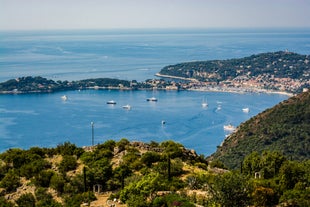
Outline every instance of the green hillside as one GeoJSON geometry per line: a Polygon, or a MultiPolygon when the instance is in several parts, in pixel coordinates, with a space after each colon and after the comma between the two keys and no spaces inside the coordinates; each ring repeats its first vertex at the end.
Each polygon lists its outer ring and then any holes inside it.
{"type": "Polygon", "coordinates": [[[159,75],[170,76],[194,79],[214,85],[215,84],[223,85],[227,83],[236,87],[240,87],[240,83],[247,82],[245,86],[247,87],[254,82],[255,82],[257,86],[264,89],[282,90],[295,93],[301,92],[303,88],[309,87],[310,63],[310,59],[309,55],[303,55],[286,51],[280,51],[276,52],[271,52],[252,55],[247,57],[223,60],[198,61],[181,63],[164,67],[159,73],[159,75]]]}
{"type": "Polygon", "coordinates": [[[310,92],[309,91],[300,94],[280,103],[274,107],[266,110],[242,124],[237,129],[237,131],[225,139],[223,143],[211,157],[213,159],[217,159],[223,162],[228,168],[238,168],[244,157],[254,151],[261,152],[265,150],[277,151],[294,160],[304,160],[310,158],[310,92]]]}
{"type": "Polygon", "coordinates": [[[208,163],[204,156],[196,154],[194,150],[185,149],[181,144],[171,141],[143,143],[139,142],[130,142],[124,138],[119,141],[110,140],[92,147],[80,148],[70,143],[61,144],[54,148],[43,148],[33,147],[27,150],[17,149],[12,149],[0,154],[0,207],[70,207],[93,206],[107,206],[130,207],[170,207],[174,206],[185,207],[204,206],[208,207],[221,206],[237,207],[258,206],[310,206],[310,201],[310,176],[310,161],[291,161],[280,153],[268,151],[260,155],[254,152],[245,158],[243,169],[239,171],[230,171],[222,169],[223,165],[219,162],[213,161],[208,163]]]}

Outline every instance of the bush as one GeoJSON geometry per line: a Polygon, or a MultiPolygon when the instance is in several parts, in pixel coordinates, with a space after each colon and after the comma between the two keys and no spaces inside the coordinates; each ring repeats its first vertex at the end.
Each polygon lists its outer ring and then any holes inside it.
{"type": "Polygon", "coordinates": [[[6,200],[5,197],[0,196],[0,207],[14,207],[14,204],[9,201],[6,200]]]}
{"type": "Polygon", "coordinates": [[[61,173],[65,173],[71,170],[72,170],[76,169],[77,165],[77,161],[75,157],[70,155],[64,155],[62,160],[59,165],[59,170],[61,173]]]}
{"type": "Polygon", "coordinates": [[[147,167],[151,167],[153,163],[160,161],[160,155],[158,153],[150,151],[151,152],[147,152],[143,154],[141,158],[141,162],[147,166],[147,167]]]}
{"type": "Polygon", "coordinates": [[[94,193],[89,191],[89,192],[82,193],[78,194],[74,194],[73,196],[66,196],[65,199],[65,207],[80,207],[82,203],[87,203],[96,200],[94,193]]]}
{"type": "Polygon", "coordinates": [[[36,207],[62,207],[62,205],[54,200],[51,194],[49,193],[47,193],[47,189],[40,187],[36,189],[35,194],[35,195],[37,199],[36,207]]]}
{"type": "Polygon", "coordinates": [[[5,176],[1,181],[0,183],[0,187],[5,188],[6,192],[9,193],[15,191],[20,185],[21,187],[20,179],[15,170],[9,170],[7,174],[5,176]]]}
{"type": "Polygon", "coordinates": [[[31,193],[28,193],[21,195],[21,197],[19,197],[16,201],[16,203],[19,205],[17,206],[24,207],[35,207],[35,198],[31,193]]]}
{"type": "Polygon", "coordinates": [[[56,190],[59,194],[63,193],[65,183],[65,179],[60,175],[58,174],[54,174],[51,178],[50,183],[50,187],[56,190]]]}
{"type": "Polygon", "coordinates": [[[39,173],[39,174],[34,177],[34,184],[38,187],[49,187],[51,178],[54,174],[54,172],[50,170],[44,170],[39,173]]]}

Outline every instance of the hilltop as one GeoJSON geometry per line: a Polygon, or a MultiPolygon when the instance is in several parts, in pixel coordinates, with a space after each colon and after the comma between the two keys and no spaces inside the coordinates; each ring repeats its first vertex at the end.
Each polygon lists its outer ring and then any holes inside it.
{"type": "Polygon", "coordinates": [[[103,206],[115,204],[120,207],[151,207],[174,206],[186,207],[205,206],[230,206],[234,207],[257,206],[274,206],[279,204],[286,206],[309,206],[309,199],[310,191],[308,178],[310,167],[310,162],[302,162],[290,161],[279,153],[266,152],[262,155],[252,154],[246,157],[243,171],[227,171],[220,162],[209,162],[201,155],[197,155],[194,150],[185,149],[181,144],[171,141],[143,143],[139,142],[130,142],[124,138],[117,142],[110,140],[95,146],[80,148],[70,143],[61,144],[54,148],[43,148],[33,147],[28,150],[12,149],[0,154],[0,207],[7,207],[17,206],[22,207],[31,206],[42,207],[46,206],[55,207],[103,206]],[[257,176],[253,172],[260,172],[258,180],[257,176]]]}
{"type": "Polygon", "coordinates": [[[277,52],[273,52],[263,53],[242,58],[223,60],[200,61],[181,63],[164,67],[158,74],[159,76],[180,78],[184,78],[190,80],[196,80],[202,86],[217,86],[231,88],[240,88],[263,89],[289,92],[292,93],[297,93],[301,92],[303,88],[308,88],[310,84],[310,55],[301,55],[296,53],[285,51],[279,51],[277,52]]]}
{"type": "Polygon", "coordinates": [[[221,146],[218,147],[216,152],[211,157],[211,159],[217,159],[223,162],[228,167],[232,169],[240,167],[240,164],[247,155],[254,151],[256,151],[260,153],[266,150],[278,151],[294,160],[306,160],[310,158],[310,150],[309,146],[310,140],[310,90],[290,98],[278,104],[272,108],[266,110],[240,125],[235,132],[225,139],[221,146]]]}

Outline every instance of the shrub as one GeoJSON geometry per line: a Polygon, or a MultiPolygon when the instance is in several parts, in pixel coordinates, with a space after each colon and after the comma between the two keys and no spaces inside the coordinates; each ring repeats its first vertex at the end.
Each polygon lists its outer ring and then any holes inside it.
{"type": "Polygon", "coordinates": [[[17,206],[24,207],[33,207],[37,206],[35,204],[35,198],[31,193],[28,193],[21,195],[21,197],[19,197],[16,201],[16,203],[19,205],[17,206]]]}
{"type": "Polygon", "coordinates": [[[77,165],[77,161],[75,157],[70,155],[64,155],[62,160],[59,165],[59,170],[61,173],[65,173],[71,170],[72,170],[76,169],[77,165]]]}
{"type": "Polygon", "coordinates": [[[1,181],[0,183],[0,187],[5,188],[7,193],[11,192],[16,191],[16,190],[20,185],[21,187],[20,179],[15,170],[9,170],[8,172],[1,181]]]}

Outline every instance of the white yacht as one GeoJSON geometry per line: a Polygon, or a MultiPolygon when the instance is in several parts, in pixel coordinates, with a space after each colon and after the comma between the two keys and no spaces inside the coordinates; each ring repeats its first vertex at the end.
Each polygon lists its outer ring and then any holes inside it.
{"type": "Polygon", "coordinates": [[[107,104],[110,104],[115,105],[116,103],[116,101],[112,100],[108,101],[107,100],[107,104]]]}
{"type": "Polygon", "coordinates": [[[157,98],[153,97],[149,98],[147,98],[147,102],[148,101],[156,102],[157,100],[157,98]]]}
{"type": "Polygon", "coordinates": [[[64,101],[65,101],[69,98],[65,95],[64,95],[60,97],[62,98],[61,99],[64,101]]]}
{"type": "Polygon", "coordinates": [[[129,110],[131,109],[131,106],[128,104],[121,107],[124,109],[129,110]]]}
{"type": "Polygon", "coordinates": [[[249,108],[244,108],[241,110],[245,113],[249,113],[249,108]]]}
{"type": "Polygon", "coordinates": [[[236,129],[233,125],[229,124],[230,125],[224,125],[223,127],[225,131],[235,131],[236,129]]]}
{"type": "Polygon", "coordinates": [[[222,109],[221,106],[222,105],[218,105],[216,110],[218,111],[222,109]]]}

